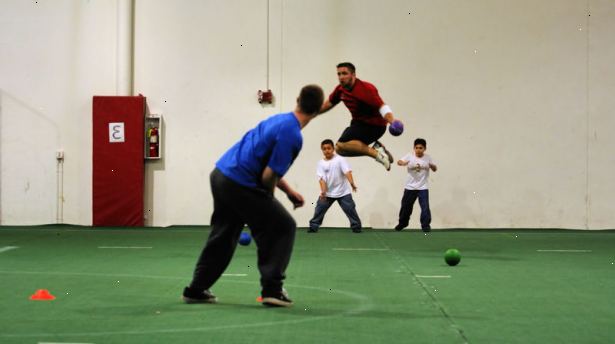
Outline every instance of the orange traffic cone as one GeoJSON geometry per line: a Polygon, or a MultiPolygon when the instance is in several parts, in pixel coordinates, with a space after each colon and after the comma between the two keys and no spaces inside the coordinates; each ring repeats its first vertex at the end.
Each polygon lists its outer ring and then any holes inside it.
{"type": "Polygon", "coordinates": [[[45,289],[38,289],[34,294],[30,296],[30,300],[36,300],[40,301],[53,300],[55,299],[55,296],[51,295],[49,291],[45,289]]]}
{"type": "Polygon", "coordinates": [[[258,296],[256,299],[257,302],[261,303],[263,299],[262,300],[262,296],[258,296]]]}

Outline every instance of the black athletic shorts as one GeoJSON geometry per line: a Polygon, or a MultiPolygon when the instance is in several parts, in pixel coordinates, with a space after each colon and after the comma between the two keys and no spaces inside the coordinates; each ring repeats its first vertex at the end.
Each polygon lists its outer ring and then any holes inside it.
{"type": "Polygon", "coordinates": [[[372,125],[357,121],[351,121],[350,126],[345,129],[341,136],[338,140],[340,142],[346,142],[354,140],[358,140],[368,145],[382,137],[386,130],[386,126],[380,126],[372,125]]]}

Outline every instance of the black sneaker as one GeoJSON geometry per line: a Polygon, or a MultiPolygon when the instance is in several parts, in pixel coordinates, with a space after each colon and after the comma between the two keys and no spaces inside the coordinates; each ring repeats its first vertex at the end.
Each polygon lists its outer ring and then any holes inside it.
{"type": "Polygon", "coordinates": [[[404,226],[403,226],[399,224],[395,226],[395,230],[398,231],[400,231],[404,229],[406,227],[404,226]]]}
{"type": "Polygon", "coordinates": [[[317,233],[318,231],[318,229],[310,229],[312,228],[308,229],[307,233],[317,233]]]}
{"type": "Polygon", "coordinates": [[[429,226],[425,227],[423,227],[422,230],[423,232],[427,233],[431,231],[431,227],[429,226]]]}
{"type": "Polygon", "coordinates": [[[202,303],[217,303],[217,297],[208,290],[205,290],[200,292],[196,292],[189,288],[190,287],[185,287],[183,292],[182,299],[185,303],[189,304],[202,303]]]}
{"type": "Polygon", "coordinates": [[[263,306],[274,307],[289,307],[293,305],[293,301],[289,298],[287,292],[283,289],[282,291],[276,294],[267,296],[263,295],[262,302],[263,306]]]}
{"type": "Polygon", "coordinates": [[[352,229],[352,232],[355,233],[362,233],[362,229],[358,228],[359,229],[352,229]]]}

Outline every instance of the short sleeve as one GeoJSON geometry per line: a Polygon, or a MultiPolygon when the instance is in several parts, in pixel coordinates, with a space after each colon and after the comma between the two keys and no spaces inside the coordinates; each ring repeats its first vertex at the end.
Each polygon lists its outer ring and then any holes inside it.
{"type": "Polygon", "coordinates": [[[334,105],[338,104],[341,100],[341,91],[339,87],[338,85],[329,96],[329,102],[333,105],[334,105]]]}
{"type": "Polygon", "coordinates": [[[319,161],[319,162],[317,166],[317,170],[316,175],[320,181],[321,178],[322,179],[324,180],[326,177],[324,167],[322,161],[323,160],[319,161]]]}
{"type": "Polygon", "coordinates": [[[269,167],[280,177],[284,176],[301,150],[302,140],[291,137],[283,137],[278,139],[272,150],[269,161],[267,165],[269,167]]]}
{"type": "Polygon", "coordinates": [[[366,83],[365,92],[365,96],[364,101],[373,108],[380,109],[381,106],[384,105],[384,102],[379,95],[377,88],[373,85],[366,83]]]}
{"type": "Polygon", "coordinates": [[[401,158],[399,159],[405,162],[409,162],[410,161],[412,157],[410,153],[408,153],[401,158]]]}

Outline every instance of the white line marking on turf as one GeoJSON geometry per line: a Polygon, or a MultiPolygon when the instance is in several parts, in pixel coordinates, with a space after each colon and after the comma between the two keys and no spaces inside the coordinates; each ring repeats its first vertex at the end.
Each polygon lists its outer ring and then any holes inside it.
{"type": "Polygon", "coordinates": [[[19,248],[16,246],[4,246],[6,247],[1,247],[0,249],[0,253],[1,253],[11,250],[19,248]]]}
{"type": "Polygon", "coordinates": [[[552,250],[546,249],[540,249],[536,251],[539,252],[562,252],[581,253],[585,253],[592,252],[592,250],[571,249],[550,249],[552,250]]]}
{"type": "Polygon", "coordinates": [[[234,273],[230,273],[228,274],[224,274],[221,276],[227,276],[240,277],[244,277],[248,275],[246,274],[242,274],[238,273],[232,274],[234,273]]]}
{"type": "MultiPolygon", "coordinates": [[[[90,273],[83,273],[61,272],[37,271],[14,271],[0,270],[0,274],[24,274],[47,275],[68,275],[79,276],[102,277],[108,277],[137,278],[148,278],[163,279],[180,280],[185,279],[185,277],[163,276],[142,275],[136,274],[112,274],[90,273]]],[[[240,276],[243,274],[224,274],[223,276],[240,276]]],[[[234,281],[236,283],[240,282],[234,281]]],[[[244,275],[247,276],[247,274],[244,275]]]]}
{"type": "Polygon", "coordinates": [[[92,343],[82,343],[66,342],[38,342],[38,344],[94,344],[92,343]]]}
{"type": "Polygon", "coordinates": [[[449,275],[416,275],[417,278],[451,278],[451,276],[449,275]]]}
{"type": "Polygon", "coordinates": [[[334,251],[386,251],[391,250],[388,248],[333,248],[334,251]]]}
{"type": "Polygon", "coordinates": [[[97,248],[102,249],[151,249],[154,247],[149,247],[131,246],[100,246],[97,248]]]}

